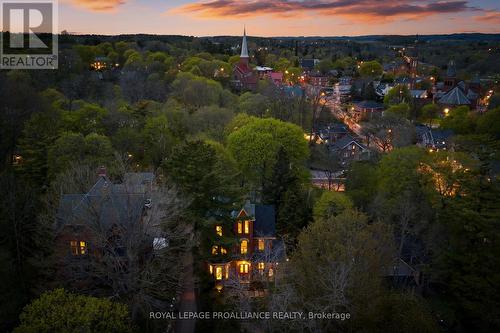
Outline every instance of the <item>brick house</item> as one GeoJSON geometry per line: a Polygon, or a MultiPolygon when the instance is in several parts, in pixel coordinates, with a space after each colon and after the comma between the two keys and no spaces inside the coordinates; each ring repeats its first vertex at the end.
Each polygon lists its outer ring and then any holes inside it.
{"type": "MultiPolygon", "coordinates": [[[[123,182],[116,184],[109,179],[103,169],[101,169],[96,182],[87,193],[71,194],[62,194],[56,216],[55,228],[55,252],[57,272],[63,279],[67,280],[85,282],[91,259],[101,259],[104,253],[113,253],[116,258],[126,258],[127,245],[121,242],[121,236],[124,231],[142,222],[151,206],[150,194],[153,184],[154,177],[152,173],[125,173],[123,182]]],[[[152,251],[155,236],[152,234],[140,239],[151,239],[144,244],[144,255],[152,251]]]]}
{"type": "Polygon", "coordinates": [[[231,280],[236,280],[243,283],[249,283],[259,281],[268,281],[273,280],[279,262],[283,260],[285,256],[284,243],[276,237],[275,223],[276,217],[274,206],[268,205],[252,204],[247,201],[241,210],[233,212],[233,221],[232,230],[224,230],[223,225],[215,225],[214,232],[216,239],[211,249],[211,257],[207,264],[209,273],[215,281],[217,289],[221,289],[224,284],[231,280]],[[233,245],[229,248],[224,247],[217,241],[225,237],[233,238],[233,245]]]}

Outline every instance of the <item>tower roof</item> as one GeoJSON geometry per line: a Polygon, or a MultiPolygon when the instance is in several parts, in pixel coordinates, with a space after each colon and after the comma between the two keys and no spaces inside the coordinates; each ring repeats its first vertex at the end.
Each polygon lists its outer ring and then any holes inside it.
{"type": "Polygon", "coordinates": [[[449,61],[447,68],[447,76],[448,78],[452,78],[456,77],[456,69],[455,62],[453,59],[449,61]]]}
{"type": "Polygon", "coordinates": [[[241,53],[240,57],[243,58],[248,58],[248,52],[246,36],[246,30],[244,27],[244,33],[242,41],[241,49],[241,53]]]}

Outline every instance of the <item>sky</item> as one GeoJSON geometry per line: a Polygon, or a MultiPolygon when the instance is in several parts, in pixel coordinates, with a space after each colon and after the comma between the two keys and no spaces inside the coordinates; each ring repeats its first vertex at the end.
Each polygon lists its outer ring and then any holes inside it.
{"type": "Polygon", "coordinates": [[[59,29],[78,34],[92,33],[108,35],[142,33],[154,34],[202,36],[227,35],[241,35],[244,25],[249,36],[350,36],[380,34],[440,34],[466,32],[500,33],[500,0],[307,0],[59,0],[59,29]]]}

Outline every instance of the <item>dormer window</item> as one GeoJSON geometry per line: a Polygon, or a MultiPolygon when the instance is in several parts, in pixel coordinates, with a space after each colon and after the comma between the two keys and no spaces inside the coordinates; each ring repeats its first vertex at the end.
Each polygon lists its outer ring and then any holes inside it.
{"type": "Polygon", "coordinates": [[[242,222],[238,222],[237,227],[238,234],[242,234],[243,231],[242,226],[242,222]]]}
{"type": "Polygon", "coordinates": [[[216,233],[218,236],[222,236],[222,226],[218,225],[217,227],[216,225],[216,233]]]}
{"type": "Polygon", "coordinates": [[[245,221],[244,222],[244,228],[245,234],[249,234],[249,221],[247,220],[245,221]]]}

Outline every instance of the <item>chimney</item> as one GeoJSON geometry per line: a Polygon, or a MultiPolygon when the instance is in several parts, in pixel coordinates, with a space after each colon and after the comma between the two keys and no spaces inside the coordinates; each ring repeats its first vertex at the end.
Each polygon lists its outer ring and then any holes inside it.
{"type": "Polygon", "coordinates": [[[107,176],[106,169],[104,166],[102,166],[98,168],[98,176],[101,177],[105,177],[107,176]]]}

